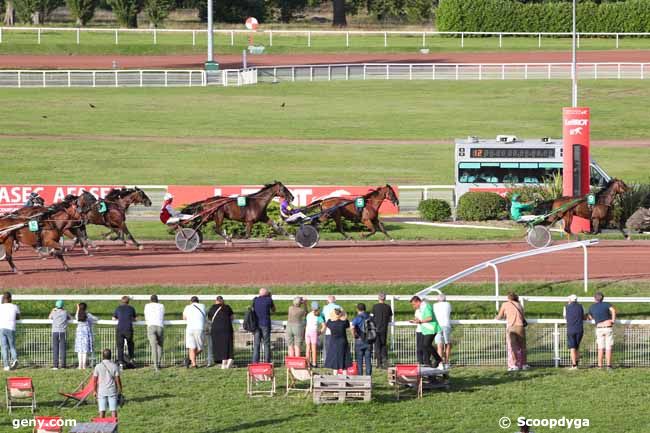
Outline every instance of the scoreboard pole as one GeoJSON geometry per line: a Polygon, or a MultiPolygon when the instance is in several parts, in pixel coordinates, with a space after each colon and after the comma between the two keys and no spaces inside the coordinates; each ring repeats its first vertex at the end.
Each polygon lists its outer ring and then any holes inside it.
{"type": "MultiPolygon", "coordinates": [[[[573,197],[584,196],[590,192],[590,109],[586,107],[565,107],[563,111],[563,195],[573,197]]],[[[589,220],[574,216],[571,227],[571,233],[591,232],[591,224],[589,220]]]]}

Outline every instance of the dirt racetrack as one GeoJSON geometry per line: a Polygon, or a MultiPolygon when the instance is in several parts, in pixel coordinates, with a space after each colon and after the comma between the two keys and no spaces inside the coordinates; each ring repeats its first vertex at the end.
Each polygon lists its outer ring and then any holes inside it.
{"type": "MultiPolygon", "coordinates": [[[[72,288],[151,285],[268,285],[318,283],[388,282],[413,282],[432,283],[485,260],[527,249],[524,242],[398,242],[393,244],[382,242],[323,242],[313,250],[305,250],[287,242],[242,242],[228,249],[219,243],[210,243],[193,253],[181,253],[169,242],[148,243],[142,251],[120,246],[103,246],[89,258],[74,252],[67,257],[72,272],[63,272],[58,261],[53,259],[40,260],[30,251],[18,251],[16,263],[25,275],[10,275],[6,262],[0,264],[0,288],[72,288]]],[[[650,253],[650,241],[608,241],[589,248],[590,278],[602,280],[650,280],[648,260],[650,253]]],[[[549,255],[539,256],[499,266],[502,281],[557,281],[578,280],[582,278],[582,251],[576,249],[549,255]]],[[[469,278],[468,281],[493,281],[492,271],[482,271],[469,278]]]]}
{"type": "MultiPolygon", "coordinates": [[[[418,53],[379,53],[363,54],[343,53],[321,54],[292,54],[248,56],[249,66],[303,65],[314,64],[375,63],[534,63],[571,62],[571,52],[567,51],[491,52],[434,52],[426,55],[418,53]]],[[[153,69],[160,68],[183,69],[202,69],[206,55],[195,55],[143,56],[115,55],[0,55],[0,69],[112,69],[114,60],[120,69],[153,69]]],[[[577,55],[578,62],[650,62],[650,50],[608,50],[606,51],[580,51],[577,55]]],[[[215,57],[222,69],[241,68],[241,55],[221,55],[216,52],[215,57]]]]}

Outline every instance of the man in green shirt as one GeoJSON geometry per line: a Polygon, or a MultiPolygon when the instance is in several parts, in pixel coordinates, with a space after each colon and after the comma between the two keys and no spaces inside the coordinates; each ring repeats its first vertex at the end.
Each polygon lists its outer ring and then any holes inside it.
{"type": "Polygon", "coordinates": [[[514,221],[521,222],[527,221],[536,218],[536,215],[523,215],[522,212],[532,210],[534,206],[532,203],[524,203],[520,202],[520,194],[516,193],[511,196],[511,206],[510,211],[511,217],[514,221]]]}
{"type": "Polygon", "coordinates": [[[422,335],[422,350],[424,353],[424,365],[436,368],[442,363],[442,359],[437,352],[434,346],[434,340],[436,335],[441,329],[436,319],[432,306],[415,295],[410,302],[416,313],[414,318],[411,322],[417,324],[422,335]],[[435,359],[435,363],[431,366],[431,355],[435,359]]]}

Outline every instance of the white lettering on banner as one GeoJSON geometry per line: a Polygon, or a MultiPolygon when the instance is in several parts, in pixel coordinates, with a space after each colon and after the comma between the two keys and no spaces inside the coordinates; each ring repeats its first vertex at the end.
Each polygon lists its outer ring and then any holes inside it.
{"type": "Polygon", "coordinates": [[[587,126],[589,121],[588,119],[570,119],[565,122],[566,126],[587,126]]]}
{"type": "Polygon", "coordinates": [[[308,203],[308,197],[312,195],[313,194],[313,190],[311,189],[307,189],[298,188],[294,189],[291,189],[291,193],[294,195],[295,201],[297,206],[306,206],[308,203]]]}
{"type": "Polygon", "coordinates": [[[213,192],[213,196],[221,196],[222,194],[222,189],[220,188],[214,188],[213,192]]]}
{"type": "Polygon", "coordinates": [[[569,134],[572,136],[578,135],[582,135],[583,128],[581,127],[577,127],[579,128],[574,128],[569,130],[569,134]]]}
{"type": "Polygon", "coordinates": [[[573,115],[584,115],[588,114],[588,110],[580,109],[565,109],[565,113],[573,115]]]}

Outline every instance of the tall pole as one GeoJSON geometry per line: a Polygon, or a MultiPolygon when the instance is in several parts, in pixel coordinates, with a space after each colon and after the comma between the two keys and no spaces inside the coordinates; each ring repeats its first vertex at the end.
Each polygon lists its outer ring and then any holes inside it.
{"type": "Polygon", "coordinates": [[[213,0],[207,0],[208,4],[207,5],[207,45],[208,43],[207,52],[207,62],[214,62],[213,49],[213,0]]]}
{"type": "Polygon", "coordinates": [[[578,107],[578,93],[577,76],[576,53],[576,0],[573,0],[572,15],[572,107],[578,107]]]}

